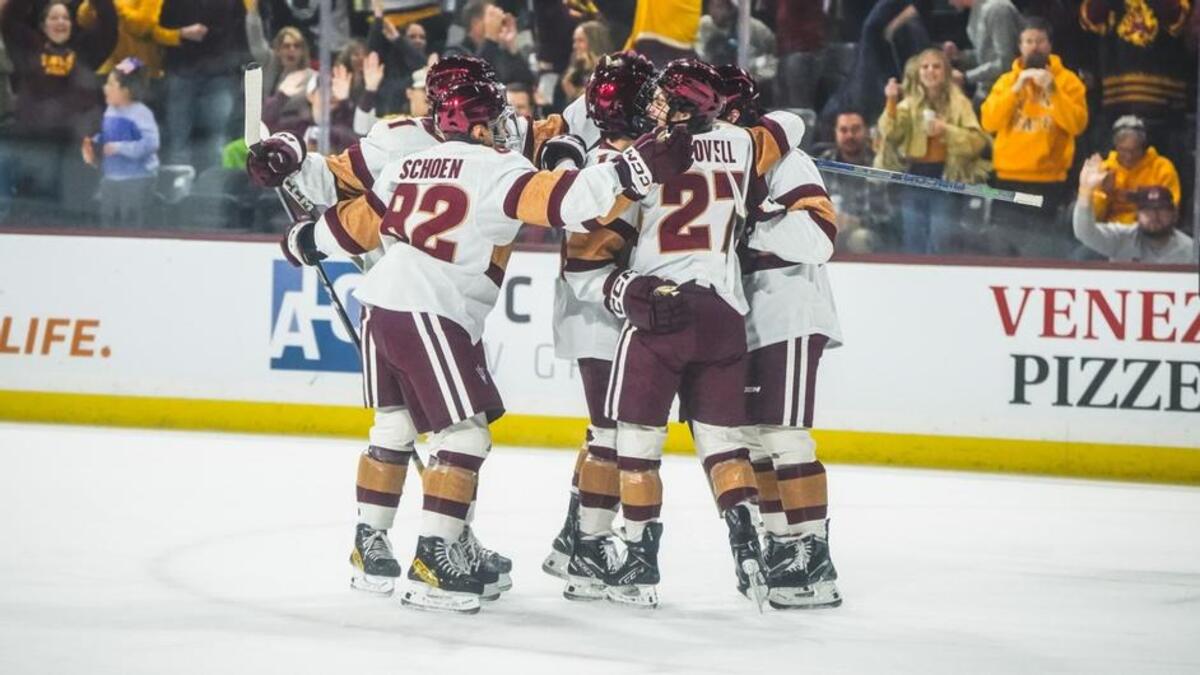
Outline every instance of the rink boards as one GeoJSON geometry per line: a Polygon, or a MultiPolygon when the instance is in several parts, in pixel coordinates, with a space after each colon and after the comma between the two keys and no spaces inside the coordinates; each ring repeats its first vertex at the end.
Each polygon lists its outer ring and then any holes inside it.
{"type": "MultiPolygon", "coordinates": [[[[1200,304],[1195,273],[1125,270],[842,263],[829,266],[847,344],[821,360],[815,419],[822,456],[826,460],[1111,477],[1200,483],[1200,304]]],[[[8,234],[0,244],[0,419],[361,436],[370,420],[361,403],[357,355],[312,270],[293,270],[272,243],[8,234]]],[[[550,320],[557,256],[550,253],[516,252],[484,336],[489,362],[510,413],[494,427],[497,443],[578,447],[585,406],[573,364],[554,358],[550,320]]],[[[327,264],[338,294],[357,312],[351,293],[362,278],[348,262],[327,264]]],[[[669,450],[691,452],[685,430],[672,429],[669,450]]]]}

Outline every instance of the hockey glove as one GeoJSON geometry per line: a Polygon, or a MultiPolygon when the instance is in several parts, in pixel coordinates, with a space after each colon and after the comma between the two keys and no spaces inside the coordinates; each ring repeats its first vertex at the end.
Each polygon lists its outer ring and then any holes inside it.
{"type": "Polygon", "coordinates": [[[249,147],[249,152],[246,163],[246,168],[252,182],[259,187],[279,187],[287,177],[299,171],[306,154],[306,148],[293,134],[286,132],[279,132],[249,147]]]}
{"type": "Polygon", "coordinates": [[[661,184],[687,171],[692,164],[692,136],[682,125],[678,125],[665,135],[658,131],[645,134],[623,151],[615,160],[618,176],[627,197],[638,200],[645,196],[655,184],[661,184]]]}
{"type": "Polygon", "coordinates": [[[324,253],[317,249],[315,242],[315,222],[311,220],[303,220],[294,224],[281,242],[283,253],[288,262],[297,268],[303,265],[314,265],[327,257],[324,253]]]}
{"type": "Polygon", "coordinates": [[[618,318],[626,319],[637,328],[651,333],[662,334],[676,332],[688,323],[687,303],[675,284],[659,277],[647,275],[639,275],[630,270],[612,274],[605,284],[605,307],[618,318]]]}
{"type": "Polygon", "coordinates": [[[540,146],[537,165],[540,169],[552,171],[560,167],[560,163],[567,162],[567,169],[580,169],[584,167],[586,162],[586,148],[582,140],[578,136],[567,134],[548,139],[540,146]]]}

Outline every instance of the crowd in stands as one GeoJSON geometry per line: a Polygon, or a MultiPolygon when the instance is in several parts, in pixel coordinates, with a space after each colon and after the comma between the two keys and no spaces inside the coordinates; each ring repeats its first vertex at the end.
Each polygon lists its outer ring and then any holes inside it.
{"type": "MultiPolygon", "coordinates": [[[[976,254],[1059,258],[1196,262],[1190,240],[1195,164],[1196,69],[1200,16],[1188,0],[752,0],[747,53],[767,107],[799,109],[810,124],[804,146],[814,157],[1042,196],[1040,208],[829,173],[824,177],[838,210],[840,249],[855,253],[976,254]]],[[[331,151],[345,149],[385,116],[426,114],[425,69],[443,54],[473,54],[491,62],[519,114],[542,115],[560,111],[581,94],[600,54],[633,47],[659,64],[687,55],[722,64],[738,61],[739,0],[332,0],[329,35],[322,35],[318,0],[0,0],[0,223],[14,225],[275,229],[284,224],[273,195],[256,194],[243,178],[241,71],[252,59],[264,67],[263,121],[273,131],[288,130],[315,149],[324,120],[316,57],[322,39],[333,51],[328,124],[331,151]]]]}

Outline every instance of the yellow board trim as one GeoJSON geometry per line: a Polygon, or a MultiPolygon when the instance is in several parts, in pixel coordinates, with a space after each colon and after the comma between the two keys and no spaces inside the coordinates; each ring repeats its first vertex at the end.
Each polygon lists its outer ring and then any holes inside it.
{"type": "MultiPolygon", "coordinates": [[[[814,431],[823,462],[884,465],[992,472],[1005,472],[1200,485],[1200,450],[1172,447],[903,434],[829,430],[814,431]]],[[[155,428],[333,436],[364,438],[373,418],[370,410],[339,406],[0,390],[0,420],[155,428]]],[[[583,438],[586,419],[509,414],[492,425],[493,440],[498,444],[578,448],[583,438]]],[[[665,448],[671,454],[692,454],[690,437],[684,424],[671,424],[665,448]]]]}

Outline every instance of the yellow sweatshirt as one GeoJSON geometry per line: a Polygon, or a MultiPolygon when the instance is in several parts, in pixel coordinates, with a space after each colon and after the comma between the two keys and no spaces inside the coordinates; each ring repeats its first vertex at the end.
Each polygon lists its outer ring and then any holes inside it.
{"type": "Polygon", "coordinates": [[[1047,93],[1028,80],[1017,93],[1012,90],[1023,67],[1020,58],[1016,59],[1011,70],[998,78],[981,108],[981,125],[987,132],[995,134],[993,161],[996,175],[999,179],[1038,183],[1064,182],[1074,157],[1075,138],[1086,129],[1088,118],[1085,84],[1072,72],[1063,66],[1058,56],[1051,54],[1047,68],[1053,77],[1053,85],[1047,93]]]}
{"type": "Polygon", "coordinates": [[[1140,161],[1131,168],[1127,169],[1119,164],[1116,151],[1111,152],[1102,165],[1112,178],[1112,191],[1096,190],[1093,194],[1093,209],[1097,221],[1134,224],[1136,220],[1136,206],[1131,200],[1132,192],[1142,187],[1160,186],[1169,189],[1175,206],[1179,205],[1181,194],[1180,180],[1174,165],[1169,159],[1158,154],[1154,147],[1150,147],[1140,161]]]}
{"type": "Polygon", "coordinates": [[[680,50],[691,50],[697,33],[701,16],[702,4],[701,0],[638,0],[633,25],[625,49],[633,49],[636,41],[649,39],[657,41],[680,50]]]}
{"type": "MultiPolygon", "coordinates": [[[[116,63],[130,56],[138,58],[145,64],[151,77],[161,77],[163,73],[162,66],[162,46],[176,46],[181,43],[180,30],[160,27],[159,22],[163,0],[114,0],[118,21],[118,33],[116,45],[108,60],[99,67],[97,72],[103,75],[108,73],[116,63]]],[[[78,9],[77,20],[81,27],[90,27],[97,19],[89,0],[84,0],[78,9]]]]}

